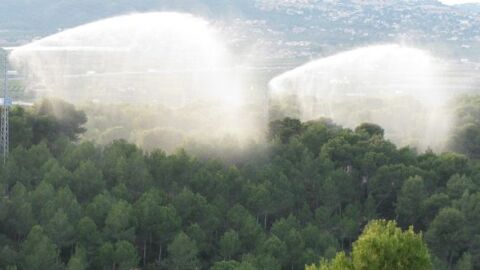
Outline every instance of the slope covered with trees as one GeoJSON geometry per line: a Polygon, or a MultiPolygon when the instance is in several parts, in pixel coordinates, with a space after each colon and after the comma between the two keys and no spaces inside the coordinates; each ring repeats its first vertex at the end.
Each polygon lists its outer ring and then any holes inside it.
{"type": "MultiPolygon", "coordinates": [[[[69,104],[46,101],[28,109],[15,107],[11,113],[12,150],[6,165],[0,170],[0,269],[131,269],[137,266],[143,269],[304,269],[305,265],[318,264],[322,258],[333,259],[339,251],[352,252],[355,264],[355,248],[369,248],[365,241],[372,224],[355,244],[366,224],[373,219],[395,220],[405,231],[412,225],[415,232],[422,232],[435,269],[474,269],[480,267],[480,164],[476,159],[453,153],[436,154],[431,152],[419,153],[409,148],[398,148],[383,137],[383,128],[372,124],[363,124],[353,130],[343,128],[325,119],[303,123],[294,119],[284,119],[270,123],[268,146],[265,151],[254,152],[246,158],[232,162],[193,156],[181,150],[169,156],[160,150],[147,152],[122,140],[101,147],[87,141],[78,141],[78,136],[84,131],[85,115],[69,104]]],[[[386,224],[379,224],[394,234],[413,233],[406,241],[422,246],[412,231],[400,232],[386,224]]]]}

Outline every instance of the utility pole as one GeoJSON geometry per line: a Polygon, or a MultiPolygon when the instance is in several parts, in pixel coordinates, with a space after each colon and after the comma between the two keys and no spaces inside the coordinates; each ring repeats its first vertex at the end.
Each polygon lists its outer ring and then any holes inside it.
{"type": "Polygon", "coordinates": [[[4,68],[3,101],[3,105],[1,111],[1,115],[0,138],[0,152],[3,157],[3,163],[5,166],[9,151],[9,107],[11,103],[10,99],[8,95],[8,54],[7,50],[4,50],[4,68]]]}

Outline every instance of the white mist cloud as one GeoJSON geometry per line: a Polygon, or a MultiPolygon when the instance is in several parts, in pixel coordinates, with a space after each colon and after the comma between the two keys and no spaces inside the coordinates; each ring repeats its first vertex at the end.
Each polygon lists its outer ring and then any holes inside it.
{"type": "MultiPolygon", "coordinates": [[[[219,137],[232,136],[241,139],[249,139],[256,128],[256,120],[246,108],[248,100],[243,84],[246,79],[233,67],[237,64],[226,39],[217,28],[204,19],[189,14],[168,12],[155,12],[126,15],[102,20],[73,28],[16,49],[11,54],[10,61],[26,78],[27,87],[39,96],[55,97],[79,104],[86,102],[95,102],[105,104],[127,104],[133,107],[145,108],[130,113],[131,117],[121,117],[116,113],[109,113],[113,117],[97,120],[99,129],[111,128],[111,134],[101,134],[96,137],[119,138],[130,138],[130,131],[146,132],[148,137],[156,137],[162,143],[175,137],[175,142],[182,142],[177,133],[189,138],[215,140],[219,137]],[[139,125],[127,125],[131,122],[143,123],[139,125]],[[119,130],[119,126],[132,128],[119,130]]],[[[90,115],[90,121],[94,121],[97,115],[90,115]]]]}
{"type": "Polygon", "coordinates": [[[297,117],[303,120],[313,120],[322,117],[327,117],[344,126],[353,128],[364,122],[376,123],[385,128],[386,136],[398,145],[411,145],[423,149],[431,148],[435,150],[442,150],[449,134],[450,116],[445,107],[449,99],[448,93],[445,89],[444,75],[437,59],[426,52],[418,49],[394,45],[382,45],[361,48],[314,61],[276,77],[270,83],[270,100],[272,117],[279,118],[286,116],[297,117]]]}

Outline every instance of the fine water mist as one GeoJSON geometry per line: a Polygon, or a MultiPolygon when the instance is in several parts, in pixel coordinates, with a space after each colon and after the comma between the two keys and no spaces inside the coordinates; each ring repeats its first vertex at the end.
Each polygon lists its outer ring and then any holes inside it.
{"type": "Polygon", "coordinates": [[[249,107],[244,82],[248,79],[234,67],[242,64],[230,51],[224,38],[214,25],[203,19],[188,14],[169,12],[156,12],[115,17],[77,27],[42,39],[14,50],[10,57],[11,63],[27,77],[27,87],[39,97],[50,97],[61,98],[79,105],[87,112],[89,119],[87,136],[106,141],[113,139],[124,138],[141,144],[146,136],[151,138],[148,143],[152,147],[162,147],[173,149],[192,137],[197,141],[212,141],[229,135],[240,141],[259,137],[260,132],[258,119],[249,107]]]}
{"type": "Polygon", "coordinates": [[[451,115],[446,108],[450,98],[444,74],[445,66],[442,62],[423,50],[396,45],[378,45],[353,50],[317,60],[278,76],[270,82],[270,112],[273,119],[288,116],[308,120],[327,117],[342,125],[352,128],[363,122],[369,122],[381,125],[386,130],[386,136],[400,146],[413,145],[422,150],[429,148],[436,150],[443,150],[447,142],[452,121],[451,115]]]}

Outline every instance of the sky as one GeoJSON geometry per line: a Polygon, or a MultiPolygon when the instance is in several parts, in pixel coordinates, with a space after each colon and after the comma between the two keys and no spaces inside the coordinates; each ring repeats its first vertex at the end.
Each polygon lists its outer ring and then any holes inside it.
{"type": "Polygon", "coordinates": [[[469,3],[480,3],[480,0],[440,0],[440,2],[441,2],[448,5],[462,4],[469,3]]]}

